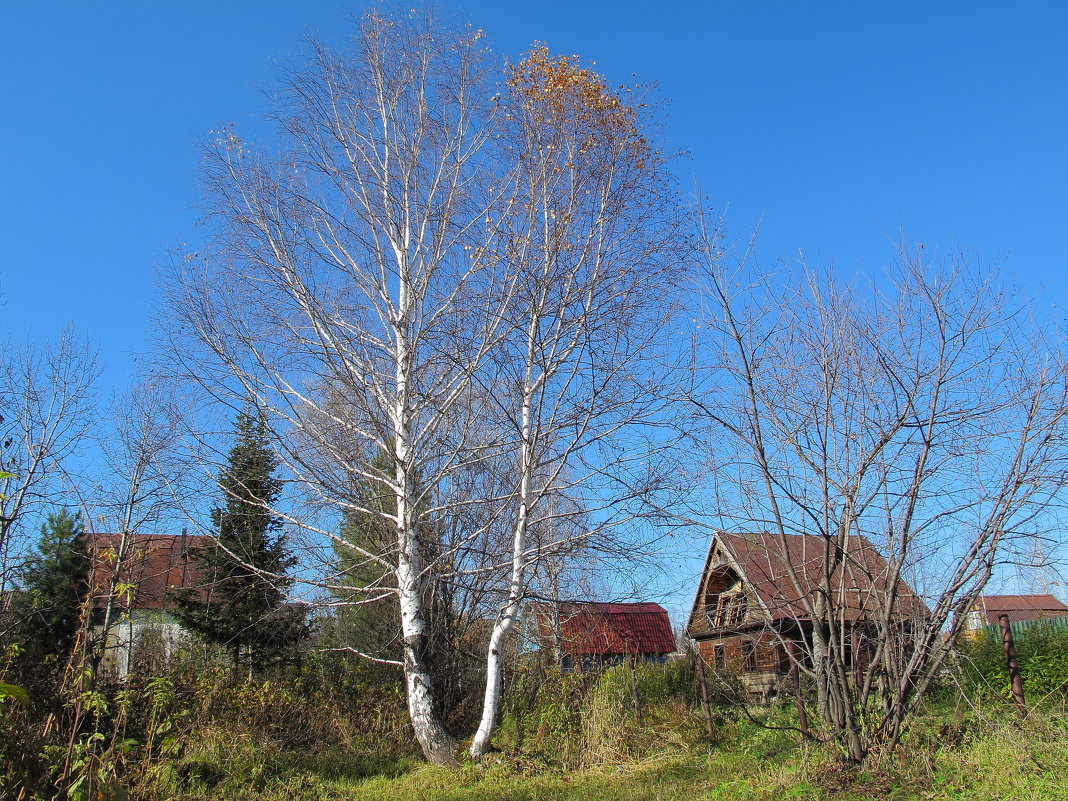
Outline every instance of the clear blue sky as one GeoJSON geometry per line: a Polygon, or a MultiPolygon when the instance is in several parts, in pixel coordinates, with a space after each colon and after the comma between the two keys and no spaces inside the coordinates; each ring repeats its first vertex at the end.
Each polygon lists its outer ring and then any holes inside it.
{"type": "MultiPolygon", "coordinates": [[[[647,2],[450,0],[444,4],[486,30],[498,50],[513,57],[537,39],[559,52],[580,54],[617,81],[656,81],[668,105],[668,147],[689,153],[675,165],[686,189],[697,183],[740,233],[763,217],[761,253],[765,260],[805,249],[811,259],[833,260],[842,270],[876,266],[892,252],[887,240],[903,228],[912,239],[946,251],[960,248],[1003,263],[1009,275],[1032,287],[1049,285],[1052,302],[1062,302],[1068,258],[1068,3],[674,2],[655,10],[647,2]]],[[[300,53],[300,35],[315,29],[331,39],[343,37],[356,6],[332,2],[116,2],[47,4],[2,0],[0,18],[0,330],[48,337],[67,321],[96,340],[118,379],[132,371],[131,354],[145,348],[157,268],[170,245],[196,237],[196,141],[209,130],[231,121],[247,132],[261,130],[265,101],[258,88],[269,82],[273,64],[300,53]]]]}
{"type": "MultiPolygon", "coordinates": [[[[675,165],[685,189],[698,184],[740,233],[763,218],[760,254],[765,261],[806,250],[811,260],[835,262],[842,270],[873,269],[890,256],[899,229],[938,253],[961,249],[1001,263],[1009,277],[1032,288],[1048,287],[1048,302],[1063,305],[1068,277],[1068,2],[938,2],[673,2],[657,7],[632,0],[447,0],[442,4],[485,30],[498,50],[514,58],[537,39],[557,52],[580,54],[617,82],[656,81],[667,105],[667,148],[688,151],[675,165]]],[[[233,122],[245,133],[263,131],[264,87],[278,62],[300,54],[300,36],[312,30],[339,41],[362,6],[328,1],[37,2],[0,0],[0,334],[50,336],[67,323],[94,339],[117,381],[135,372],[134,354],[147,348],[156,271],[170,246],[197,237],[197,141],[211,129],[233,122]]]]}

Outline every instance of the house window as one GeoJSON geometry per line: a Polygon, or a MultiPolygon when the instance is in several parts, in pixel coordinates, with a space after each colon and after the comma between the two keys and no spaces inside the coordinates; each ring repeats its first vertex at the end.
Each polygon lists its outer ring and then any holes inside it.
{"type": "Polygon", "coordinates": [[[747,673],[757,672],[756,645],[754,641],[748,640],[742,643],[742,651],[743,671],[747,673]]]}
{"type": "Polygon", "coordinates": [[[744,621],[747,613],[747,599],[741,582],[736,582],[730,589],[715,597],[713,602],[709,604],[707,615],[710,627],[714,628],[733,627],[741,625],[744,621]]]}
{"type": "Polygon", "coordinates": [[[726,625],[731,626],[739,625],[745,620],[747,609],[747,601],[744,594],[740,593],[738,595],[730,599],[726,612],[726,625]]]}
{"type": "Polygon", "coordinates": [[[855,635],[851,632],[842,637],[842,641],[840,647],[840,652],[843,666],[851,669],[854,665],[854,655],[853,650],[855,635]]]}
{"type": "Polygon", "coordinates": [[[787,650],[784,646],[780,644],[775,646],[775,650],[778,666],[778,672],[784,674],[789,672],[792,666],[791,660],[787,650]]]}
{"type": "Polygon", "coordinates": [[[725,669],[726,665],[726,659],[724,647],[722,644],[713,644],[713,666],[718,669],[725,669]]]}

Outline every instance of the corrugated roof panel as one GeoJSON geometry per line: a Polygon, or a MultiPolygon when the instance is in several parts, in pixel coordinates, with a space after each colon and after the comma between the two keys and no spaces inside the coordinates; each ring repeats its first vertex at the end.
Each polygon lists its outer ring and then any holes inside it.
{"type": "Polygon", "coordinates": [[[646,655],[663,655],[676,650],[667,611],[657,603],[589,603],[567,602],[557,606],[550,604],[534,604],[534,611],[537,617],[540,637],[545,644],[553,641],[552,632],[557,610],[559,614],[560,644],[562,653],[574,656],[627,654],[646,655]]]}
{"type": "Polygon", "coordinates": [[[107,599],[107,591],[113,577],[121,584],[130,585],[132,589],[127,596],[117,599],[120,607],[144,610],[166,610],[175,607],[169,595],[173,589],[193,587],[203,584],[199,563],[193,553],[212,538],[198,535],[173,535],[139,534],[129,535],[124,559],[116,577],[116,552],[121,545],[122,535],[110,533],[92,533],[85,535],[90,544],[93,567],[95,606],[103,607],[107,599]]]}

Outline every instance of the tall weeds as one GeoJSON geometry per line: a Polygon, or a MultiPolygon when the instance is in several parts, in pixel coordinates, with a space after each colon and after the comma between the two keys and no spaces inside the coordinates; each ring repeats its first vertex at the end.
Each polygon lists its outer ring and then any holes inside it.
{"type": "Polygon", "coordinates": [[[661,665],[618,665],[594,674],[567,674],[532,663],[518,669],[509,691],[499,741],[502,747],[522,757],[547,764],[574,768],[625,762],[684,748],[684,743],[700,739],[702,724],[698,715],[696,670],[692,660],[680,660],[661,665]]]}

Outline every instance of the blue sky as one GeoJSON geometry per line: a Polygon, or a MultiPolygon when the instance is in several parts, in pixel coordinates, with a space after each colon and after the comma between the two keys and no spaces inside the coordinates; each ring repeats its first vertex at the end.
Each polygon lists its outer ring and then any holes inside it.
{"type": "MultiPolygon", "coordinates": [[[[765,263],[805,251],[810,261],[873,270],[890,257],[900,231],[939,254],[960,250],[1001,266],[1011,282],[1046,291],[1045,304],[1065,303],[1068,244],[1068,3],[920,2],[673,2],[657,8],[631,0],[493,0],[447,0],[442,5],[482,27],[498,50],[514,59],[535,40],[593,62],[615,82],[653,81],[666,103],[666,150],[686,151],[674,164],[684,190],[698,185],[739,236],[762,220],[759,253],[765,263]]],[[[119,383],[135,373],[152,329],[156,271],[174,244],[197,239],[197,140],[229,122],[253,137],[265,131],[263,86],[269,85],[274,65],[301,54],[300,36],[318,30],[328,41],[341,39],[362,6],[332,2],[230,1],[52,3],[2,0],[0,18],[0,334],[51,337],[66,324],[92,338],[111,367],[108,379],[119,383]]]]}
{"type": "MultiPolygon", "coordinates": [[[[1010,279],[1034,288],[1048,287],[1049,302],[1062,303],[1068,242],[1068,3],[925,3],[675,2],[653,11],[646,2],[452,0],[443,4],[486,30],[498,50],[514,57],[537,39],[559,52],[580,54],[616,81],[656,81],[666,102],[667,149],[687,152],[674,166],[686,190],[699,185],[740,235],[761,219],[760,255],[766,261],[805,250],[810,260],[833,261],[841,270],[877,269],[900,231],[942,253],[960,249],[1002,265],[1010,279]]],[[[197,237],[197,141],[213,128],[232,122],[244,132],[260,132],[273,65],[300,54],[300,36],[311,30],[339,40],[359,6],[332,2],[35,3],[4,0],[0,12],[0,324],[8,334],[49,336],[68,322],[97,342],[117,381],[136,370],[133,355],[147,347],[156,270],[171,245],[197,237]]]]}

